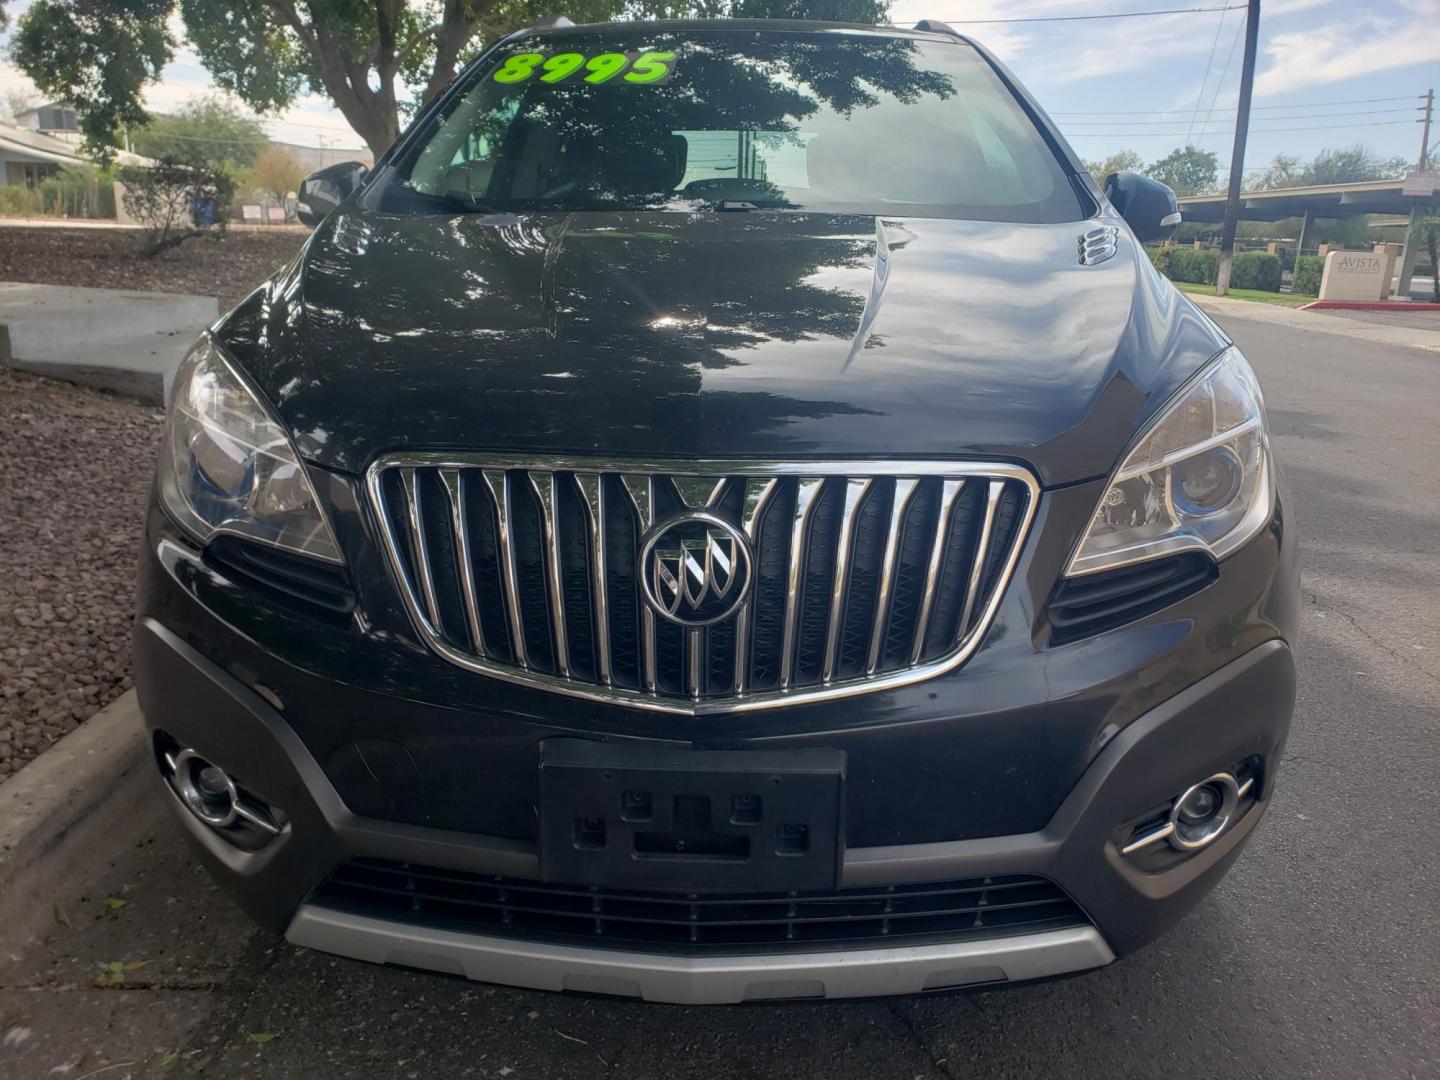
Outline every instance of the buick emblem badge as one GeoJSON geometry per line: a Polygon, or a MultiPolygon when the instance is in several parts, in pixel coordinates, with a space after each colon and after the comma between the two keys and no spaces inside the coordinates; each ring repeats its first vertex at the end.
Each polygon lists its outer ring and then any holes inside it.
{"type": "Polygon", "coordinates": [[[651,529],[642,540],[638,571],[643,597],[651,609],[672,622],[685,627],[698,628],[722,621],[736,612],[748,595],[751,575],[751,556],[749,542],[740,530],[717,515],[703,511],[688,511],[667,519],[651,529]]]}

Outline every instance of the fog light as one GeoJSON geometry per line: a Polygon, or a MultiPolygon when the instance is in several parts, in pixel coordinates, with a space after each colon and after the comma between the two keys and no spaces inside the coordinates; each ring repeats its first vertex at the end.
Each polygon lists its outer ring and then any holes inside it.
{"type": "Polygon", "coordinates": [[[190,811],[207,824],[217,829],[234,823],[238,798],[234,782],[223,770],[202,758],[192,750],[185,749],[175,757],[175,784],[182,800],[190,811]]]}
{"type": "Polygon", "coordinates": [[[1170,819],[1174,829],[1169,838],[1172,845],[1182,850],[1193,850],[1207,846],[1221,834],[1229,823],[1239,799],[1239,787],[1235,777],[1228,773],[1217,773],[1184,792],[1175,802],[1170,819]]]}
{"type": "Polygon", "coordinates": [[[1183,800],[1178,808],[1178,818],[1188,824],[1200,825],[1212,817],[1221,804],[1221,796],[1217,794],[1213,786],[1207,785],[1192,790],[1187,798],[1183,800]]]}

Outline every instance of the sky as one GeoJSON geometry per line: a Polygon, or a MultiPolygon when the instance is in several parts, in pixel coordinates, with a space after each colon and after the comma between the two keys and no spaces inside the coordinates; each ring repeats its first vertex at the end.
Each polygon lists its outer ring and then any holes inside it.
{"type": "MultiPolygon", "coordinates": [[[[1094,160],[1120,149],[1133,149],[1148,164],[1188,141],[1217,153],[1222,170],[1228,169],[1243,48],[1244,6],[1222,11],[1237,0],[892,0],[891,21],[907,26],[924,17],[942,19],[986,45],[1005,62],[1051,115],[1083,158],[1094,160]],[[1078,16],[1180,8],[1186,13],[1111,19],[1074,19],[1078,16]],[[1057,17],[1071,21],[1000,21],[1057,17]]],[[[1260,169],[1280,152],[1307,160],[1322,148],[1364,143],[1382,157],[1416,158],[1420,146],[1419,109],[1425,89],[1440,86],[1440,0],[1262,0],[1254,107],[1245,162],[1248,172],[1260,169]]],[[[342,149],[364,145],[325,98],[309,98],[264,123],[273,139],[342,149]]],[[[145,92],[148,107],[163,112],[212,88],[195,54],[183,46],[158,83],[145,92]]],[[[6,56],[0,35],[0,94],[33,88],[6,56]]],[[[27,0],[10,0],[12,20],[23,12],[27,0]]],[[[1440,139],[1439,115],[1431,141],[1440,139]]]]}

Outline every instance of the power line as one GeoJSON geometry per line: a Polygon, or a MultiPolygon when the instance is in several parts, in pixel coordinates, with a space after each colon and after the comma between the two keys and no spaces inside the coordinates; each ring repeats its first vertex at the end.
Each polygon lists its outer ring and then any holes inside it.
{"type": "MultiPolygon", "coordinates": [[[[1308,131],[1325,131],[1349,128],[1365,128],[1398,124],[1408,124],[1412,121],[1387,121],[1375,123],[1361,123],[1341,125],[1325,125],[1283,128],[1250,128],[1253,134],[1282,133],[1308,131]]],[[[1134,138],[1183,136],[1185,132],[1177,130],[1157,132],[1135,132],[1127,137],[1134,138]]],[[[1208,135],[1221,135],[1234,131],[1234,126],[1203,131],[1199,133],[1201,138],[1208,135]]],[[[1073,133],[1078,137],[1110,137],[1117,133],[1107,132],[1082,132],[1073,133]]],[[[1220,124],[1225,121],[1215,121],[1220,124]]]]}
{"type": "MultiPolygon", "coordinates": [[[[1063,111],[1049,112],[1050,116],[1135,116],[1166,115],[1186,112],[1185,108],[1164,110],[1098,111],[1063,111]]],[[[1351,101],[1298,103],[1281,106],[1256,106],[1254,110],[1269,109],[1325,108],[1361,104],[1380,103],[1401,100],[1412,100],[1407,98],[1369,99],[1356,99],[1351,101]]],[[[1420,107],[1403,107],[1376,111],[1400,112],[1423,111],[1420,107]]],[[[1345,113],[1329,113],[1324,115],[1348,115],[1345,113]]],[[[1282,115],[1272,119],[1286,119],[1282,115]]]]}
{"type": "Polygon", "coordinates": [[[1234,4],[1225,6],[1201,7],[1096,14],[1041,17],[1024,17],[993,19],[943,18],[939,21],[968,25],[984,25],[1021,23],[1085,21],[1202,13],[1242,9],[1247,5],[1241,4],[1234,4]]]}
{"type": "MultiPolygon", "coordinates": [[[[1246,26],[1247,20],[1242,19],[1233,38],[1220,78],[1217,80],[1215,92],[1212,97],[1210,106],[1206,114],[1205,125],[1210,124],[1224,81],[1225,76],[1233,59],[1235,49],[1240,37],[1246,26]]],[[[1204,136],[1203,132],[1199,138],[1203,142],[1204,136]]]]}
{"type": "MultiPolygon", "coordinates": [[[[1341,118],[1345,117],[1382,115],[1413,111],[1406,109],[1400,110],[1378,110],[1331,113],[1294,114],[1281,116],[1258,118],[1263,121],[1286,122],[1301,120],[1341,118]]],[[[1109,127],[1136,128],[1141,127],[1173,126],[1178,123],[1178,119],[1172,119],[1141,121],[1093,121],[1076,119],[1068,121],[1066,126],[1109,127]]],[[[1373,123],[1407,123],[1413,121],[1393,120],[1373,123]]],[[[1362,124],[1347,124],[1334,126],[1369,126],[1369,122],[1362,124]]],[[[1199,126],[1203,128],[1212,121],[1204,121],[1199,126]]]]}
{"type": "MultiPolygon", "coordinates": [[[[1191,118],[1189,127],[1193,130],[1203,102],[1205,88],[1207,83],[1227,12],[1221,11],[1209,54],[1191,118]]],[[[1186,142],[1188,146],[1190,135],[1187,131],[1186,142]]]]}
{"type": "Polygon", "coordinates": [[[1362,99],[1350,99],[1342,101],[1303,103],[1298,103],[1278,105],[1268,105],[1254,106],[1258,110],[1285,109],[1318,106],[1361,104],[1368,104],[1399,101],[1411,101],[1419,99],[1423,99],[1423,95],[1405,95],[1401,96],[1362,99]]]}

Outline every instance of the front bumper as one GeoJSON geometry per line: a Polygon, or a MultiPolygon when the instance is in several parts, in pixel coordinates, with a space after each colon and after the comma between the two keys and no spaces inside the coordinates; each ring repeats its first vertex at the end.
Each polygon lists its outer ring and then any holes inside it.
{"type": "Polygon", "coordinates": [[[530,987],[618,993],[658,1001],[705,1003],[803,996],[864,996],[1057,975],[1101,965],[1142,945],[1178,919],[1213,886],[1233,862],[1268,804],[1293,705],[1294,671],[1290,650],[1280,639],[1270,639],[1138,717],[1108,740],[1044,826],[1034,831],[950,841],[850,847],[843,855],[842,887],[911,883],[1012,874],[1037,874],[1057,882],[1085,910],[1095,927],[893,948],[698,957],[548,945],[432,929],[331,911],[306,901],[335,866],[353,858],[377,858],[534,881],[541,875],[535,845],[525,840],[430,828],[356,815],[291,725],[255,688],[210,660],[153,616],[138,624],[136,639],[137,684],[148,727],[167,734],[249,781],[290,819],[281,836],[260,851],[241,851],[175,805],[213,871],[252,916],[299,943],[367,960],[421,967],[530,987]],[[1205,776],[1247,758],[1261,762],[1252,805],[1213,846],[1156,872],[1143,870],[1120,854],[1115,828],[1205,776]]]}
{"type": "Polygon", "coordinates": [[[1103,966],[1115,957],[1093,926],[976,941],[826,952],[694,957],[597,949],[487,937],[425,927],[413,927],[306,905],[298,912],[286,935],[292,943],[371,962],[392,963],[461,975],[473,979],[535,989],[595,993],[680,1004],[731,1004],[749,1001],[806,998],[852,998],[903,994],[1057,976],[1103,966]]]}

